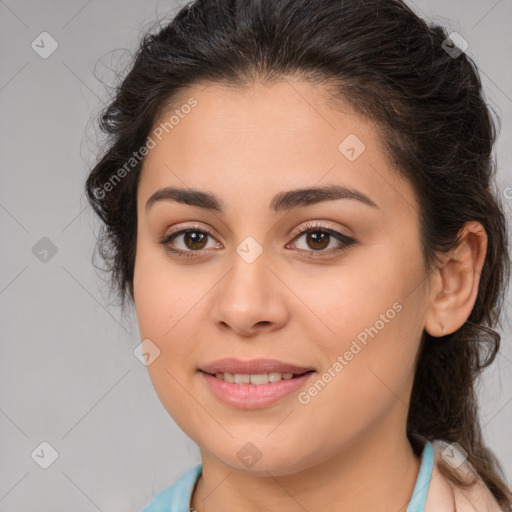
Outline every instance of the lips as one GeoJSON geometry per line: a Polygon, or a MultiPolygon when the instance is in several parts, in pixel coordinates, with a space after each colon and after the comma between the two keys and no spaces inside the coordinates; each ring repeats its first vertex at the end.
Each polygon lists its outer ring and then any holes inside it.
{"type": "Polygon", "coordinates": [[[198,370],[211,375],[216,375],[217,373],[242,374],[261,374],[273,372],[284,374],[291,373],[295,376],[301,375],[314,370],[314,368],[308,367],[304,367],[288,363],[273,359],[256,359],[245,361],[234,358],[225,358],[202,366],[198,370]]]}
{"type": "MultiPolygon", "coordinates": [[[[202,371],[198,372],[200,377],[214,397],[229,406],[244,410],[265,408],[291,398],[302,389],[313,376],[315,372],[311,370],[296,376],[284,378],[285,374],[274,372],[259,374],[250,374],[250,383],[246,382],[249,375],[240,373],[231,374],[227,373],[218,373],[214,375],[202,371]],[[279,376],[276,380],[265,382],[271,375],[279,376]],[[252,383],[253,377],[257,377],[257,383],[252,383]],[[227,381],[226,376],[231,376],[227,381]]],[[[304,368],[292,365],[295,369],[304,368]]],[[[282,369],[284,363],[279,363],[282,369]]],[[[290,370],[290,364],[285,368],[290,370]]],[[[293,375],[288,372],[288,376],[293,375]]]]}

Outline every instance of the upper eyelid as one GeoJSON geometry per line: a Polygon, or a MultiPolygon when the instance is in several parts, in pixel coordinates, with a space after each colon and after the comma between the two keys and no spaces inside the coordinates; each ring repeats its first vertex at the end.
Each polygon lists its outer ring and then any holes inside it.
{"type": "MultiPolygon", "coordinates": [[[[351,244],[357,242],[355,238],[342,232],[337,228],[325,223],[329,221],[315,220],[317,221],[305,221],[292,231],[294,234],[290,244],[305,234],[314,230],[323,231],[327,232],[341,244],[351,244]]],[[[184,234],[188,231],[193,230],[203,232],[214,239],[219,243],[216,236],[212,233],[210,228],[205,228],[199,225],[180,226],[178,223],[178,227],[168,234],[163,236],[163,242],[170,243],[172,239],[176,238],[184,234]]],[[[194,253],[195,252],[208,251],[208,249],[204,249],[196,251],[192,251],[177,249],[179,251],[194,253]]]]}
{"type": "MultiPolygon", "coordinates": [[[[308,221],[296,228],[297,232],[286,246],[287,250],[290,244],[294,245],[296,240],[308,233],[316,230],[326,232],[339,243],[339,247],[334,249],[317,251],[306,249],[300,249],[300,253],[309,260],[314,260],[321,261],[324,257],[334,256],[344,252],[350,247],[359,243],[357,239],[341,232],[324,224],[325,221],[308,221]]],[[[169,253],[174,253],[176,257],[195,259],[209,254],[219,248],[201,249],[197,251],[177,248],[173,243],[173,239],[182,235],[191,230],[204,232],[208,236],[216,241],[216,237],[206,229],[199,226],[193,226],[181,227],[179,226],[169,234],[165,235],[159,241],[169,253]],[[172,244],[174,248],[168,246],[172,244]]],[[[221,243],[217,241],[217,244],[221,243]]]]}
{"type": "MultiPolygon", "coordinates": [[[[294,238],[297,236],[302,234],[310,229],[327,230],[335,231],[346,238],[351,239],[351,235],[344,233],[338,228],[330,224],[331,221],[323,220],[318,220],[314,221],[305,221],[288,233],[291,237],[291,233],[294,233],[294,238]]],[[[177,227],[170,232],[162,237],[167,238],[191,230],[195,230],[204,232],[211,236],[216,238],[215,234],[213,233],[214,229],[210,227],[206,228],[198,224],[194,224],[186,226],[181,226],[181,222],[177,227]]]]}

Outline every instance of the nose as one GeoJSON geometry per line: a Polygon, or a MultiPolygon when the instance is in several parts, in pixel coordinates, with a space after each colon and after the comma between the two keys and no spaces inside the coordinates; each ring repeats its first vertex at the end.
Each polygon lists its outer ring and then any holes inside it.
{"type": "Polygon", "coordinates": [[[230,329],[240,336],[251,337],[262,331],[269,332],[280,328],[287,322],[289,314],[287,306],[287,297],[290,293],[275,269],[271,268],[269,259],[263,252],[254,259],[246,257],[238,253],[234,255],[232,266],[224,275],[214,290],[211,298],[212,302],[211,319],[218,328],[226,332],[230,329]]]}

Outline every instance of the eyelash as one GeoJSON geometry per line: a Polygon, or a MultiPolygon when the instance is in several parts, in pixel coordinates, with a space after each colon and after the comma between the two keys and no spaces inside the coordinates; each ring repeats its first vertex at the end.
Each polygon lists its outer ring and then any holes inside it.
{"type": "MultiPolygon", "coordinates": [[[[340,253],[352,245],[356,243],[356,240],[345,235],[339,232],[318,224],[310,223],[306,223],[298,229],[292,241],[299,239],[303,235],[312,232],[316,232],[327,233],[339,241],[342,245],[339,249],[327,251],[323,250],[313,251],[315,250],[299,250],[304,252],[319,253],[326,253],[330,255],[340,253]]],[[[214,238],[210,232],[198,226],[191,226],[184,229],[177,231],[165,236],[159,243],[163,245],[167,251],[179,258],[197,258],[201,256],[201,252],[208,251],[204,249],[195,251],[188,250],[184,251],[180,249],[171,248],[170,241],[179,236],[188,232],[200,232],[214,238]]],[[[323,256],[304,256],[313,259],[320,258],[323,256]]]]}

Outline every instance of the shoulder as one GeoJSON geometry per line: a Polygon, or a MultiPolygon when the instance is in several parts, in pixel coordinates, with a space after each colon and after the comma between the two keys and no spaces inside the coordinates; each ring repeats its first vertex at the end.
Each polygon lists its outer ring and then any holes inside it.
{"type": "Polygon", "coordinates": [[[199,464],[189,470],[184,474],[175,483],[158,494],[143,508],[141,512],[170,512],[176,510],[180,510],[188,511],[189,509],[191,496],[196,483],[202,471],[202,464],[199,464]]]}
{"type": "Polygon", "coordinates": [[[457,447],[440,440],[436,440],[432,442],[434,449],[434,456],[432,472],[424,512],[460,512],[504,512],[501,508],[489,489],[478,475],[473,467],[464,457],[457,447]],[[475,482],[470,488],[462,488],[451,482],[440,472],[439,463],[444,459],[455,472],[465,479],[471,480],[475,478],[475,482]],[[454,510],[454,499],[456,508],[454,510]]]}

